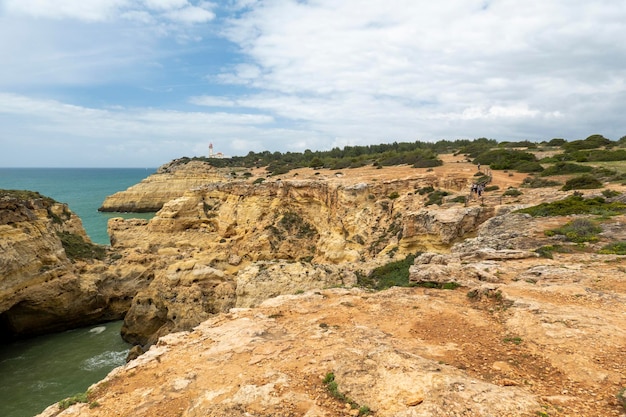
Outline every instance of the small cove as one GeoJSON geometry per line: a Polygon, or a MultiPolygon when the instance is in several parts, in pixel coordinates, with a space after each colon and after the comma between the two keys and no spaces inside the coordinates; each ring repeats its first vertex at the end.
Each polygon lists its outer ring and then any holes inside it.
{"type": "Polygon", "coordinates": [[[43,411],[46,407],[67,397],[86,391],[89,386],[103,378],[114,368],[123,364],[130,346],[120,338],[121,320],[18,341],[5,345],[0,345],[0,416],[7,417],[31,417],[43,411]]]}

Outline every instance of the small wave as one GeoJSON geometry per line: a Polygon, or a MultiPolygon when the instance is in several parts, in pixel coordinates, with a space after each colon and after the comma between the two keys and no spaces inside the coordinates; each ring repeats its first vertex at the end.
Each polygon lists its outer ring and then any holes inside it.
{"type": "Polygon", "coordinates": [[[106,330],[106,326],[97,326],[99,327],[95,327],[89,330],[89,333],[98,334],[100,334],[106,330]]]}
{"type": "Polygon", "coordinates": [[[33,391],[45,391],[51,387],[56,387],[62,385],[60,383],[53,381],[42,380],[34,382],[31,386],[31,387],[33,391]]]}
{"type": "Polygon", "coordinates": [[[93,371],[99,369],[106,368],[110,368],[124,364],[126,357],[128,353],[128,350],[124,350],[122,351],[108,351],[83,361],[81,369],[89,371],[93,371]]]}

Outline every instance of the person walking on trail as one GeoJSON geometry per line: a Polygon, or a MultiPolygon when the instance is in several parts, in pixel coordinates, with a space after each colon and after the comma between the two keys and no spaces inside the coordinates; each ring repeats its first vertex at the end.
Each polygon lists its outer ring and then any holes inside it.
{"type": "Polygon", "coordinates": [[[481,164],[479,162],[477,165],[478,170],[479,172],[481,168],[481,164]]]}

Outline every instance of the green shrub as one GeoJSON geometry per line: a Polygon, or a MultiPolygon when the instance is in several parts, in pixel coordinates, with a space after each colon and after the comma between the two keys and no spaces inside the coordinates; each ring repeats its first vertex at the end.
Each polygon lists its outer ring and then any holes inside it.
{"type": "Polygon", "coordinates": [[[519,172],[524,173],[538,173],[543,171],[544,169],[542,165],[539,162],[535,161],[526,161],[528,162],[523,162],[516,164],[514,169],[519,172]]]}
{"type": "Polygon", "coordinates": [[[607,189],[602,191],[602,195],[606,198],[612,198],[621,195],[621,193],[613,190],[607,189]]]}
{"type": "Polygon", "coordinates": [[[585,189],[594,189],[602,187],[602,183],[596,178],[590,175],[583,175],[567,180],[562,189],[563,191],[585,189]]]}
{"type": "Polygon", "coordinates": [[[434,187],[432,186],[427,186],[416,190],[420,195],[422,195],[430,193],[434,191],[434,187]]]}
{"type": "Polygon", "coordinates": [[[563,175],[577,173],[584,173],[591,172],[594,168],[587,166],[573,163],[565,162],[558,162],[553,165],[549,167],[542,171],[540,175],[544,176],[563,175]]]}
{"type": "Polygon", "coordinates": [[[626,241],[623,241],[619,242],[614,242],[607,245],[602,248],[599,252],[599,253],[603,254],[607,254],[626,255],[626,241]]]}
{"type": "Polygon", "coordinates": [[[60,401],[58,405],[61,410],[64,410],[71,406],[71,405],[79,403],[87,403],[89,402],[88,397],[88,393],[86,392],[84,393],[80,393],[73,396],[60,401]]]}
{"type": "Polygon", "coordinates": [[[551,180],[540,178],[531,177],[527,177],[523,180],[522,185],[523,187],[532,188],[540,188],[556,186],[561,185],[561,183],[551,180]]]}
{"type": "Polygon", "coordinates": [[[568,152],[572,152],[585,149],[591,149],[600,148],[606,146],[610,146],[613,144],[611,140],[604,138],[602,135],[594,134],[583,140],[577,140],[563,144],[562,148],[568,152]]]}
{"type": "Polygon", "coordinates": [[[620,404],[622,408],[626,411],[626,387],[625,387],[621,389],[616,396],[619,404],[620,404]]]}
{"type": "Polygon", "coordinates": [[[529,162],[538,162],[534,154],[518,150],[508,149],[495,149],[483,153],[475,158],[474,162],[489,166],[492,169],[500,170],[507,169],[515,169],[519,166],[529,162]]]}
{"type": "Polygon", "coordinates": [[[445,191],[436,190],[429,194],[427,200],[425,203],[426,207],[427,206],[435,204],[440,205],[443,203],[443,197],[449,195],[449,193],[445,191]]]}
{"type": "Polygon", "coordinates": [[[513,188],[509,188],[501,195],[506,196],[516,197],[522,195],[523,193],[517,189],[513,188]]]}
{"type": "Polygon", "coordinates": [[[260,184],[264,182],[265,180],[265,178],[261,177],[258,178],[253,181],[253,184],[260,184]]]}
{"type": "Polygon", "coordinates": [[[559,147],[566,143],[566,140],[561,138],[552,138],[547,144],[548,146],[559,147]]]}
{"type": "Polygon", "coordinates": [[[413,263],[415,256],[410,254],[403,260],[391,262],[372,270],[367,276],[357,275],[357,281],[360,286],[377,290],[381,290],[389,288],[393,286],[405,287],[409,286],[409,268],[413,263]]]}
{"type": "Polygon", "coordinates": [[[603,230],[594,222],[587,219],[576,219],[560,227],[546,231],[546,235],[551,236],[556,234],[565,236],[570,241],[577,243],[590,242],[594,242],[598,240],[597,234],[603,230]]]}
{"type": "Polygon", "coordinates": [[[450,200],[451,202],[458,203],[463,203],[463,205],[466,201],[466,197],[462,195],[459,195],[450,200]]]}
{"type": "Polygon", "coordinates": [[[396,199],[400,197],[398,196],[400,196],[398,192],[394,191],[395,192],[390,193],[388,197],[390,199],[396,199]]]}
{"type": "Polygon", "coordinates": [[[618,202],[608,202],[603,198],[599,197],[589,198],[586,199],[578,195],[572,195],[560,200],[549,203],[542,203],[538,205],[518,210],[517,212],[529,214],[534,217],[561,216],[576,214],[592,214],[605,216],[607,215],[611,216],[626,212],[626,204],[618,202]]]}
{"type": "Polygon", "coordinates": [[[485,187],[484,191],[486,192],[495,191],[499,189],[499,186],[497,185],[491,185],[493,186],[489,186],[485,187]]]}
{"type": "Polygon", "coordinates": [[[326,373],[323,383],[331,396],[336,399],[344,403],[349,404],[352,409],[358,409],[358,416],[371,414],[371,409],[365,405],[361,406],[353,400],[348,397],[343,393],[339,391],[338,383],[335,380],[335,376],[333,372],[326,373]]]}
{"type": "Polygon", "coordinates": [[[626,160],[626,149],[618,149],[613,151],[609,150],[599,149],[594,149],[592,150],[584,150],[573,152],[570,154],[573,159],[579,162],[597,162],[618,161],[622,161],[626,160]]]}
{"type": "Polygon", "coordinates": [[[74,234],[67,232],[57,232],[57,235],[61,241],[63,247],[68,258],[73,261],[80,259],[86,260],[93,259],[97,259],[101,260],[105,258],[106,251],[105,251],[104,247],[87,242],[79,235],[74,234]]]}

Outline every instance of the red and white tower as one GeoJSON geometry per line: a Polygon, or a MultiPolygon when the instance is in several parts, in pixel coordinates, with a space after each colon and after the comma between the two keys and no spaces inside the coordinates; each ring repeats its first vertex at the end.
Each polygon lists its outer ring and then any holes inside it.
{"type": "Polygon", "coordinates": [[[214,156],[213,153],[213,145],[211,142],[209,145],[209,158],[212,158],[214,156]]]}

